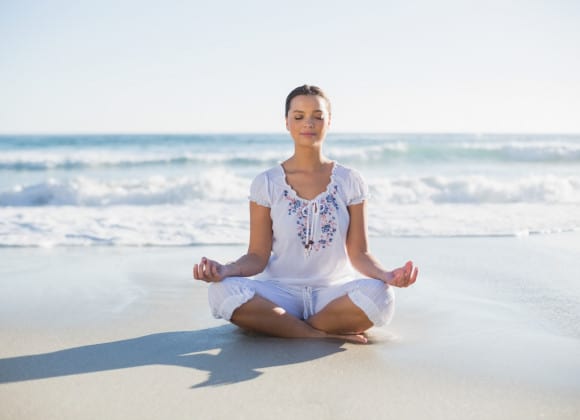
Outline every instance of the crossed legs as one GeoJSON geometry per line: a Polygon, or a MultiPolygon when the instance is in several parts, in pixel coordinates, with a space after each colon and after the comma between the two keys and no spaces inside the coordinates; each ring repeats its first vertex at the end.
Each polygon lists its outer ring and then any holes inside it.
{"type": "Polygon", "coordinates": [[[364,344],[367,340],[362,333],[374,325],[380,325],[389,321],[394,307],[394,296],[391,288],[378,280],[370,279],[359,279],[345,284],[319,289],[315,289],[281,285],[275,282],[256,281],[240,277],[233,277],[210,285],[209,294],[210,306],[215,317],[226,319],[244,329],[279,337],[310,338],[337,338],[364,344]]]}
{"type": "Polygon", "coordinates": [[[234,311],[230,321],[241,328],[274,336],[292,338],[336,338],[358,343],[366,343],[367,339],[362,333],[373,325],[364,312],[354,304],[348,296],[343,296],[331,302],[323,309],[305,321],[301,320],[285,311],[285,310],[259,295],[255,296],[234,311]]]}

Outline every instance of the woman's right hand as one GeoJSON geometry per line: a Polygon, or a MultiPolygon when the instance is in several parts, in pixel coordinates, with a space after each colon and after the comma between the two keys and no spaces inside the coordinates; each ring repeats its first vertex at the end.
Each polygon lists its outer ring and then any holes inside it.
{"type": "Polygon", "coordinates": [[[207,282],[218,282],[224,279],[227,275],[226,271],[226,266],[221,264],[216,261],[203,257],[199,264],[195,264],[193,268],[193,277],[198,280],[201,280],[207,282]]]}

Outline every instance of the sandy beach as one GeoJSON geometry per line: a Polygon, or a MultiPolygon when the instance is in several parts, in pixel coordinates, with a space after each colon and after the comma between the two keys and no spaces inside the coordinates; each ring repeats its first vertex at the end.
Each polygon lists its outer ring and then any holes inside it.
{"type": "Polygon", "coordinates": [[[576,419],[580,417],[580,257],[579,233],[542,236],[482,238],[372,238],[373,252],[387,265],[401,264],[409,256],[421,267],[421,278],[413,288],[397,291],[397,309],[392,325],[370,330],[368,346],[332,341],[287,340],[250,335],[210,316],[206,301],[207,285],[190,279],[191,264],[203,255],[229,260],[245,250],[240,246],[216,246],[152,248],[6,248],[0,250],[0,419],[159,419],[270,419],[422,418],[441,419],[576,419]]]}
{"type": "MultiPolygon", "coordinates": [[[[580,1],[482,1],[266,2],[155,2],[107,1],[1,1],[0,11],[0,420],[580,420],[580,53],[580,1]],[[246,252],[248,239],[272,249],[268,276],[279,279],[291,276],[317,281],[341,275],[345,243],[361,271],[376,273],[364,254],[363,229],[376,259],[387,269],[397,269],[411,259],[421,272],[411,288],[395,289],[395,315],[389,325],[368,329],[366,345],[328,339],[284,339],[249,333],[210,314],[207,284],[193,279],[191,268],[205,256],[226,264],[246,252]]],[[[322,302],[303,292],[304,309],[322,302]]]]}

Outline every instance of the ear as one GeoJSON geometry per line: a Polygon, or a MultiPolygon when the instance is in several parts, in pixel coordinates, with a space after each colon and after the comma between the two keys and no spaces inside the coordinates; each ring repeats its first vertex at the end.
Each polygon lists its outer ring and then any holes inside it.
{"type": "Polygon", "coordinates": [[[288,121],[288,116],[286,116],[285,119],[286,130],[289,131],[290,131],[288,121]]]}

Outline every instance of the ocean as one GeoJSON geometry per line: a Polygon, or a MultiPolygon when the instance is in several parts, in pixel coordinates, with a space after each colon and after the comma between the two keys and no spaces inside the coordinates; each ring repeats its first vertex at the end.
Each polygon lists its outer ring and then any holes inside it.
{"type": "MultiPolygon", "coordinates": [[[[248,190],[252,178],[260,172],[284,160],[292,154],[292,141],[288,134],[101,135],[0,135],[0,247],[119,246],[180,246],[244,244],[248,238],[248,190]]],[[[328,157],[360,171],[368,182],[371,194],[368,207],[370,237],[466,237],[549,235],[580,230],[580,135],[452,134],[331,134],[326,139],[325,152],[328,157]]]]}

